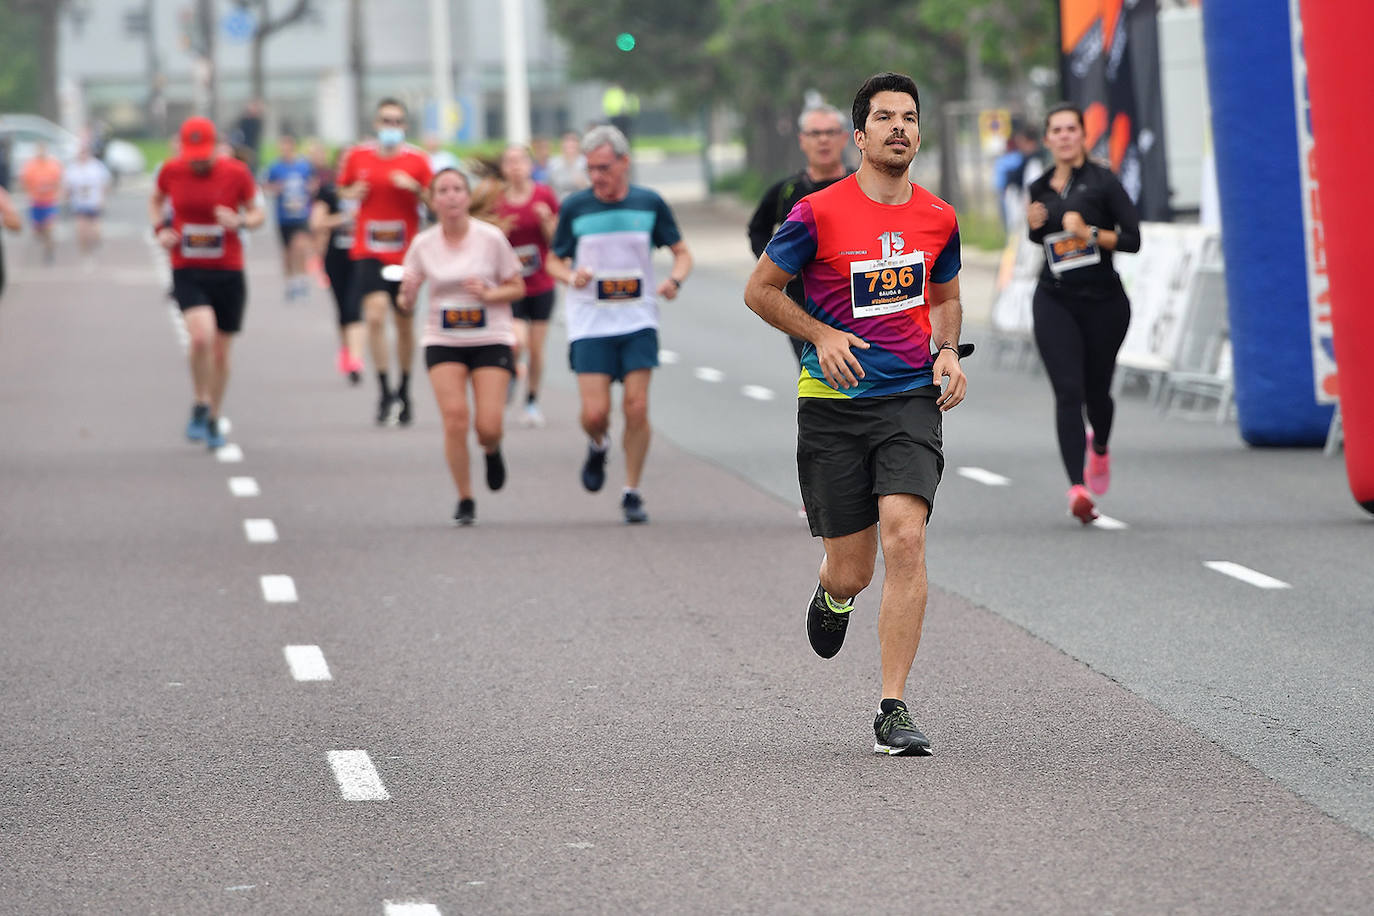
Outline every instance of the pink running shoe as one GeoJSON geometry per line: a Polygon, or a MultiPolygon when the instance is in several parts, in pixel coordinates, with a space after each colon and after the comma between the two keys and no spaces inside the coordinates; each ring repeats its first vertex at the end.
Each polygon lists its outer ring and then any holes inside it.
{"type": "Polygon", "coordinates": [[[1094,494],[1101,496],[1107,493],[1110,483],[1110,453],[1098,454],[1093,448],[1093,436],[1092,431],[1088,429],[1085,462],[1085,482],[1087,486],[1094,494]]]}
{"type": "Polygon", "coordinates": [[[1099,517],[1092,498],[1086,487],[1082,485],[1074,485],[1067,492],[1068,504],[1068,512],[1086,526],[1099,517]]]}
{"type": "Polygon", "coordinates": [[[351,368],[351,361],[349,353],[346,347],[341,347],[338,352],[336,361],[337,371],[342,375],[347,375],[351,368]]]}

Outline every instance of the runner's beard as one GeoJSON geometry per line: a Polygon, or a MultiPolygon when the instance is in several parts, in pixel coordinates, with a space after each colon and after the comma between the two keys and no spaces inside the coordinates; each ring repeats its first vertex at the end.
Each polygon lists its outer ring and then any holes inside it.
{"type": "MultiPolygon", "coordinates": [[[[875,170],[887,176],[896,177],[907,174],[914,156],[914,151],[912,156],[897,160],[874,157],[869,160],[875,170]]],[[[888,149],[885,145],[884,152],[888,149]]]]}

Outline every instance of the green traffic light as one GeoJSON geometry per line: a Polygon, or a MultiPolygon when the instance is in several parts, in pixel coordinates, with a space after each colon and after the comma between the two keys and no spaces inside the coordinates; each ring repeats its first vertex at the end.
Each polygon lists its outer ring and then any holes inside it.
{"type": "Polygon", "coordinates": [[[627,32],[619,34],[616,39],[616,45],[618,49],[624,52],[632,51],[636,45],[636,40],[634,36],[627,32]]]}

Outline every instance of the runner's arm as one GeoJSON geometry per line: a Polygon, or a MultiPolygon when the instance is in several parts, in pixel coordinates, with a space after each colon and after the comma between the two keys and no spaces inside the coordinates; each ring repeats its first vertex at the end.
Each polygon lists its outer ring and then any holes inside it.
{"type": "Polygon", "coordinates": [[[786,294],[785,287],[793,276],[775,264],[766,252],[760,258],[746,285],[744,296],[746,305],[769,324],[795,337],[808,340],[815,346],[818,360],[827,383],[836,388],[851,388],[865,374],[851,348],[869,349],[869,344],[857,336],[822,323],[810,315],[786,294]]]}
{"type": "Polygon", "coordinates": [[[550,257],[545,264],[547,273],[556,281],[575,288],[582,288],[589,282],[592,276],[592,272],[585,268],[573,269],[571,258],[550,257]]]}
{"type": "Polygon", "coordinates": [[[512,302],[525,297],[526,287],[525,282],[520,272],[514,274],[502,280],[500,284],[486,287],[477,294],[480,300],[489,304],[512,302]]]}
{"type": "Polygon", "coordinates": [[[0,225],[11,231],[20,231],[22,227],[22,220],[8,193],[4,188],[0,188],[0,225]]]}
{"type": "Polygon", "coordinates": [[[932,371],[936,384],[947,378],[943,392],[936,403],[942,411],[947,411],[958,405],[964,398],[967,386],[967,379],[961,368],[957,352],[962,324],[962,310],[958,274],[945,283],[930,282],[928,286],[929,316],[932,339],[938,349],[932,371]]]}
{"type": "Polygon", "coordinates": [[[659,295],[670,301],[676,298],[681,287],[691,272],[693,265],[693,259],[684,240],[680,240],[668,247],[674,257],[673,265],[668,276],[660,286],[658,291],[659,295]]]}

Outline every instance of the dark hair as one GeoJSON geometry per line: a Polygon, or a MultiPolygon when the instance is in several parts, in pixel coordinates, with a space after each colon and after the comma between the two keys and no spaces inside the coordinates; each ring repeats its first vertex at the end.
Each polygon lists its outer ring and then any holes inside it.
{"type": "Polygon", "coordinates": [[[405,115],[408,116],[408,110],[405,104],[398,99],[391,97],[384,97],[378,102],[375,110],[379,111],[385,107],[391,106],[400,108],[405,115]]]}
{"type": "Polygon", "coordinates": [[[1066,112],[1070,112],[1074,114],[1081,128],[1085,128],[1084,116],[1081,108],[1073,103],[1065,101],[1058,103],[1049,109],[1044,120],[1044,132],[1048,133],[1050,119],[1056,114],[1066,112]]]}
{"type": "Polygon", "coordinates": [[[433,175],[429,187],[432,193],[437,186],[438,179],[446,174],[451,173],[459,176],[462,180],[465,190],[471,193],[471,183],[467,175],[460,169],[449,166],[440,169],[433,175]]]}
{"type": "Polygon", "coordinates": [[[915,103],[918,122],[920,113],[920,103],[918,89],[913,79],[906,75],[893,72],[885,72],[871,76],[862,86],[855,97],[852,108],[852,123],[855,130],[864,130],[867,118],[870,112],[872,97],[880,91],[894,91],[909,94],[915,103]]]}

